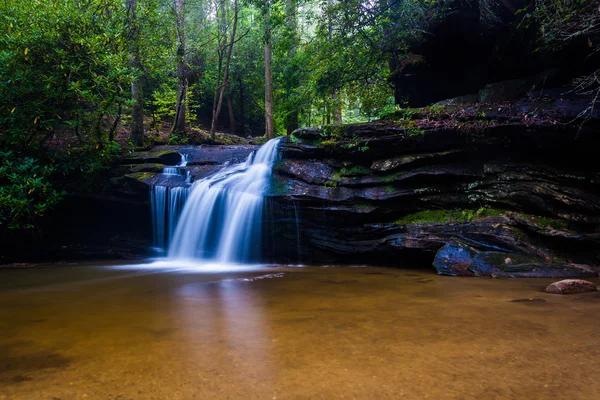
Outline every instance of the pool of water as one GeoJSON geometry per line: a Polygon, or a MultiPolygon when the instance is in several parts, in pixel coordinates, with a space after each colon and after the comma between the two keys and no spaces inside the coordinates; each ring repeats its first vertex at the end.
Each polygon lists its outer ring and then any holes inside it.
{"type": "Polygon", "coordinates": [[[399,399],[600,399],[599,361],[600,293],[563,296],[545,294],[542,289],[553,280],[543,279],[502,280],[440,277],[427,272],[365,267],[301,267],[271,266],[223,268],[214,265],[208,272],[186,265],[136,265],[64,264],[22,269],[0,269],[0,399],[399,399]]]}

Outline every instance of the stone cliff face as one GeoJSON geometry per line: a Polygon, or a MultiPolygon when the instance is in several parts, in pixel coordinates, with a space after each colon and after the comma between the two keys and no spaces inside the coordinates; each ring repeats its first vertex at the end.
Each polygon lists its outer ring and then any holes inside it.
{"type": "MultiPolygon", "coordinates": [[[[470,276],[526,277],[531,276],[596,276],[600,262],[600,168],[596,160],[600,142],[600,117],[595,110],[585,112],[586,124],[570,122],[590,105],[589,100],[565,96],[501,104],[482,104],[457,108],[452,106],[400,111],[381,121],[321,129],[309,128],[297,130],[281,146],[282,159],[276,163],[268,195],[264,234],[265,259],[273,262],[312,263],[363,263],[396,266],[435,268],[440,274],[470,276]]],[[[178,165],[182,153],[188,156],[186,170],[196,180],[214,173],[229,162],[242,162],[256,146],[166,146],[127,156],[116,170],[94,208],[103,226],[98,230],[85,225],[84,230],[94,230],[98,239],[79,252],[84,255],[110,247],[113,255],[140,256],[151,246],[149,192],[151,185],[179,186],[186,184],[182,176],[159,174],[165,165],[178,165]],[[112,222],[100,203],[127,210],[112,222]],[[127,225],[126,234],[119,234],[115,227],[127,225]]]]}
{"type": "Polygon", "coordinates": [[[270,194],[274,235],[270,246],[274,259],[299,257],[291,250],[300,247],[299,259],[303,262],[357,262],[392,265],[435,265],[439,273],[454,275],[516,276],[574,276],[597,275],[597,268],[580,264],[598,264],[600,252],[600,171],[596,161],[600,140],[593,121],[584,129],[576,124],[563,124],[585,104],[557,99],[535,110],[526,102],[505,106],[479,106],[469,110],[419,110],[409,118],[323,129],[299,129],[282,148],[283,159],[276,165],[270,194]]]}

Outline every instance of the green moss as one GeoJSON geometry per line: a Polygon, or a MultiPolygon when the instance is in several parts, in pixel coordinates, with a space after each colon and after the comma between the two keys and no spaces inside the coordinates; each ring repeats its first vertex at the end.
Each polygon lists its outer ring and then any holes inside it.
{"type": "Polygon", "coordinates": [[[319,142],[318,143],[323,146],[327,147],[332,146],[336,146],[340,145],[340,142],[337,140],[331,139],[327,139],[329,140],[323,140],[319,142]]]}
{"type": "Polygon", "coordinates": [[[288,184],[285,182],[276,179],[272,179],[269,186],[268,192],[272,195],[286,195],[288,192],[288,184]]]}
{"type": "Polygon", "coordinates": [[[395,120],[399,121],[404,120],[410,120],[414,118],[417,113],[417,109],[408,108],[404,108],[406,109],[400,109],[393,111],[393,112],[382,115],[381,119],[391,120],[395,120]]]}
{"type": "Polygon", "coordinates": [[[434,117],[438,117],[445,113],[446,112],[446,108],[444,106],[440,105],[432,105],[430,106],[424,108],[424,109],[429,115],[434,117]]]}
{"type": "Polygon", "coordinates": [[[395,188],[395,187],[391,185],[387,185],[386,187],[385,185],[385,192],[389,194],[394,192],[395,188]]]}
{"type": "Polygon", "coordinates": [[[334,174],[334,178],[348,177],[359,176],[363,176],[371,174],[372,172],[370,169],[362,166],[354,166],[356,167],[346,168],[341,168],[338,173],[334,174]]]}
{"type": "Polygon", "coordinates": [[[488,208],[480,208],[476,210],[465,210],[461,209],[445,210],[427,210],[407,215],[396,221],[394,223],[401,225],[421,223],[440,223],[463,222],[468,222],[480,219],[504,215],[508,211],[488,208]]]}
{"type": "Polygon", "coordinates": [[[527,215],[518,215],[521,217],[530,221],[538,226],[543,229],[567,230],[568,228],[567,224],[565,221],[553,218],[539,216],[527,215]]]}
{"type": "Polygon", "coordinates": [[[302,140],[293,134],[289,136],[291,143],[301,143],[302,141],[302,140]]]}
{"type": "Polygon", "coordinates": [[[343,138],[345,131],[345,127],[342,125],[328,125],[323,128],[323,131],[321,135],[325,138],[333,139],[337,139],[338,140],[343,138]]]}
{"type": "Polygon", "coordinates": [[[394,182],[401,176],[407,173],[406,171],[399,171],[401,172],[396,172],[391,174],[387,174],[379,177],[380,181],[383,183],[390,183],[394,182]]]}
{"type": "Polygon", "coordinates": [[[421,137],[425,134],[425,130],[422,129],[417,127],[411,127],[406,130],[406,135],[409,137],[421,137]]]}
{"type": "Polygon", "coordinates": [[[144,181],[155,176],[156,175],[155,173],[147,172],[137,172],[125,175],[125,177],[136,180],[140,181],[144,181]]]}

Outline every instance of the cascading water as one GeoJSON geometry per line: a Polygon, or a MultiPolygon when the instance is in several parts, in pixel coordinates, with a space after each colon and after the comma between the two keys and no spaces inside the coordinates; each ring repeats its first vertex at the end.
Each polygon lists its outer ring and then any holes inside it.
{"type": "Polygon", "coordinates": [[[172,187],[161,185],[157,185],[153,186],[150,194],[151,198],[152,219],[153,227],[154,246],[161,251],[164,251],[175,231],[176,225],[190,190],[189,186],[191,179],[190,172],[183,169],[187,164],[189,155],[181,154],[181,162],[176,166],[163,168],[163,175],[177,177],[179,180],[184,186],[176,186],[172,187]],[[182,177],[184,182],[181,182],[182,177]]]}
{"type": "MultiPolygon", "coordinates": [[[[169,225],[178,218],[177,226],[170,240],[168,258],[174,260],[192,260],[197,259],[222,263],[247,262],[256,258],[260,250],[261,223],[266,191],[274,162],[277,160],[280,137],[269,141],[258,150],[250,155],[245,163],[228,166],[211,176],[196,182],[189,188],[168,188],[166,197],[171,198],[171,193],[178,189],[186,192],[185,204],[179,217],[179,211],[172,208],[177,206],[155,195],[161,190],[153,191],[153,210],[161,205],[156,201],[165,201],[167,217],[162,216],[162,221],[169,221],[169,225]]],[[[167,232],[166,226],[162,226],[162,232],[167,232]]],[[[161,217],[155,213],[155,219],[161,217]]]]}

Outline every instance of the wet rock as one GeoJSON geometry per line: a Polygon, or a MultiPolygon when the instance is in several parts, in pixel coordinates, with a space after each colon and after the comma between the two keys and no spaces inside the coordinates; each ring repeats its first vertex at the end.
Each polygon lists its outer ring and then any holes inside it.
{"type": "Polygon", "coordinates": [[[547,262],[539,258],[526,255],[497,252],[483,252],[475,256],[469,268],[477,276],[506,277],[514,278],[519,277],[585,277],[598,276],[598,269],[594,267],[585,265],[557,263],[547,262]]]}
{"type": "Polygon", "coordinates": [[[320,139],[322,136],[322,130],[317,128],[312,127],[309,127],[305,128],[300,128],[291,133],[293,135],[299,138],[307,140],[313,140],[320,139]]]}
{"type": "Polygon", "coordinates": [[[540,298],[525,298],[521,299],[518,299],[510,300],[510,302],[518,303],[533,304],[541,304],[546,303],[546,299],[540,298]]]}
{"type": "Polygon", "coordinates": [[[397,169],[401,167],[405,167],[417,164],[422,164],[423,162],[432,163],[441,161],[447,159],[451,156],[461,152],[460,150],[449,150],[449,151],[433,153],[417,154],[408,155],[381,160],[374,161],[371,166],[372,171],[384,172],[397,169]]]}
{"type": "Polygon", "coordinates": [[[587,281],[578,279],[567,279],[555,282],[546,287],[545,291],[548,293],[557,294],[573,294],[578,293],[593,292],[597,291],[596,285],[592,282],[587,281]]]}
{"type": "Polygon", "coordinates": [[[160,173],[162,172],[165,165],[160,163],[142,163],[138,164],[124,164],[120,165],[116,168],[111,171],[111,174],[116,175],[123,175],[127,174],[143,172],[160,173]]]}
{"type": "Polygon", "coordinates": [[[547,71],[536,76],[499,82],[489,84],[479,91],[478,102],[483,103],[490,103],[516,100],[520,95],[529,91],[534,87],[538,87],[542,86],[546,80],[556,74],[556,71],[547,71]]]}
{"type": "Polygon", "coordinates": [[[123,160],[123,164],[141,164],[156,163],[168,165],[176,165],[180,163],[181,159],[181,155],[175,149],[167,148],[141,152],[137,152],[127,155],[123,160]]]}
{"type": "Polygon", "coordinates": [[[469,268],[474,258],[478,253],[478,251],[462,243],[450,242],[441,248],[436,254],[433,264],[439,275],[460,276],[473,276],[474,274],[469,268]]]}
{"type": "Polygon", "coordinates": [[[109,179],[105,189],[108,193],[126,198],[133,198],[147,200],[150,187],[148,182],[157,176],[157,174],[148,172],[137,172],[120,176],[116,176],[109,179]]]}

